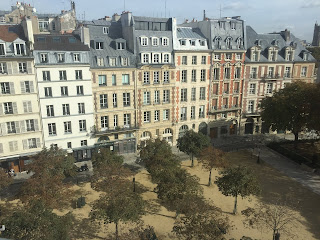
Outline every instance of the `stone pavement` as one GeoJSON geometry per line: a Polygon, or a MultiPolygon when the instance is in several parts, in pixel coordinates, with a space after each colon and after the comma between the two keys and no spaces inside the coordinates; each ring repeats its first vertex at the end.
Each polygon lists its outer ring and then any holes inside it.
{"type": "Polygon", "coordinates": [[[302,166],[295,162],[276,152],[267,147],[263,146],[260,149],[260,154],[258,148],[254,149],[254,154],[258,156],[259,154],[261,160],[265,162],[286,175],[291,178],[300,183],[304,186],[308,188],[315,193],[320,195],[320,176],[314,173],[303,168],[302,166]]]}

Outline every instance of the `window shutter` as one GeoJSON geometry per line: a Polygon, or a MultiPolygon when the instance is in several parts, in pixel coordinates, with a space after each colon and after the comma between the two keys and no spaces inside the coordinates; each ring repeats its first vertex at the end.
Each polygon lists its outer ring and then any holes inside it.
{"type": "Polygon", "coordinates": [[[25,121],[20,121],[20,123],[21,133],[22,133],[26,132],[25,121]]]}
{"type": "Polygon", "coordinates": [[[23,139],[25,140],[22,140],[23,146],[24,151],[25,150],[28,149],[28,144],[27,139],[23,139]]]}
{"type": "Polygon", "coordinates": [[[1,123],[1,131],[2,135],[6,135],[7,134],[7,130],[6,123],[1,123]]]}
{"type": "Polygon", "coordinates": [[[0,115],[3,115],[3,105],[4,104],[0,103],[0,115]]]}
{"type": "Polygon", "coordinates": [[[18,149],[18,142],[17,141],[13,141],[14,147],[14,151],[17,151],[18,149]]]}
{"type": "Polygon", "coordinates": [[[9,146],[10,152],[13,152],[14,150],[14,144],[12,140],[10,143],[9,141],[9,146]]]}
{"type": "Polygon", "coordinates": [[[92,73],[92,77],[93,83],[96,83],[96,80],[95,73],[92,73]]]}
{"type": "Polygon", "coordinates": [[[15,121],[15,125],[16,133],[20,133],[21,132],[20,129],[20,123],[17,121],[15,121]]]}
{"type": "Polygon", "coordinates": [[[9,75],[13,74],[12,65],[12,63],[11,62],[7,62],[7,70],[8,74],[11,74],[9,75]]]}
{"type": "Polygon", "coordinates": [[[29,101],[27,102],[28,108],[28,112],[31,113],[32,113],[32,105],[31,101],[29,101]]]}
{"type": "Polygon", "coordinates": [[[0,153],[3,153],[3,145],[4,144],[0,143],[0,153]]]}
{"type": "Polygon", "coordinates": [[[39,127],[38,120],[36,119],[34,119],[34,123],[35,131],[39,131],[39,127]]]}
{"type": "Polygon", "coordinates": [[[17,103],[15,102],[12,103],[13,109],[13,113],[16,114],[18,113],[17,107],[17,103]]]}
{"type": "Polygon", "coordinates": [[[34,93],[34,86],[33,81],[29,81],[30,91],[32,93],[34,93]]]}
{"type": "Polygon", "coordinates": [[[28,74],[32,74],[32,66],[31,61],[28,61],[27,64],[27,70],[28,74]]]}
{"type": "Polygon", "coordinates": [[[15,82],[10,82],[9,84],[10,90],[10,94],[15,94],[14,83],[15,82]]]}
{"type": "Polygon", "coordinates": [[[14,62],[13,64],[12,62],[12,73],[14,74],[18,74],[18,70],[19,66],[18,67],[18,62],[14,62]]]}
{"type": "Polygon", "coordinates": [[[41,147],[40,138],[36,138],[36,144],[37,148],[40,148],[41,147]]]}
{"type": "Polygon", "coordinates": [[[23,103],[24,113],[27,113],[28,111],[27,103],[25,100],[23,103]]]}
{"type": "Polygon", "coordinates": [[[21,93],[25,93],[26,92],[25,89],[25,82],[23,81],[20,82],[21,89],[21,93]]]}

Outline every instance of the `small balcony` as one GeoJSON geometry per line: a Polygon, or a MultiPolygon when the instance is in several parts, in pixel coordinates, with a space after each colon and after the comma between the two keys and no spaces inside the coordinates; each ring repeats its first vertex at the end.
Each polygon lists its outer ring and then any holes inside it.
{"type": "Polygon", "coordinates": [[[140,128],[139,127],[138,125],[122,125],[124,126],[110,127],[109,127],[101,129],[92,128],[90,132],[96,136],[101,136],[106,134],[115,133],[120,133],[131,132],[136,130],[140,128]]]}

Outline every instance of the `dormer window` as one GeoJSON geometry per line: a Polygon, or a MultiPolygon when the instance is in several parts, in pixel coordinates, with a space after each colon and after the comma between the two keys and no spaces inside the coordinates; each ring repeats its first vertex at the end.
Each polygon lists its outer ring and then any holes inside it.
{"type": "Polygon", "coordinates": [[[230,24],[231,26],[231,30],[236,30],[236,23],[235,22],[231,22],[230,24]]]}
{"type": "Polygon", "coordinates": [[[96,42],[96,46],[95,49],[100,50],[104,49],[103,48],[103,42],[96,42]]]}
{"type": "Polygon", "coordinates": [[[258,47],[252,47],[251,50],[250,57],[251,61],[260,61],[260,48],[258,47]]]}
{"type": "Polygon", "coordinates": [[[146,37],[141,37],[140,39],[142,47],[143,46],[147,46],[148,44],[148,38],[146,37]]]}
{"type": "Polygon", "coordinates": [[[214,60],[222,60],[220,58],[220,54],[215,54],[214,56],[214,60]]]}
{"type": "Polygon", "coordinates": [[[308,59],[308,53],[307,52],[303,52],[303,61],[307,61],[308,59]]]}
{"type": "Polygon", "coordinates": [[[225,29],[225,22],[221,21],[219,23],[219,27],[225,29]]]}
{"type": "Polygon", "coordinates": [[[144,63],[149,63],[149,53],[142,53],[141,56],[141,62],[144,63]]]}
{"type": "Polygon", "coordinates": [[[103,34],[109,34],[109,27],[103,27],[103,34]]]}
{"type": "Polygon", "coordinates": [[[57,53],[57,59],[59,63],[65,62],[65,54],[63,53],[57,53]]]}
{"type": "Polygon", "coordinates": [[[170,61],[170,55],[168,53],[164,53],[163,56],[163,63],[169,63],[170,61]]]}
{"type": "Polygon", "coordinates": [[[200,40],[200,45],[202,46],[206,46],[206,41],[202,40],[200,40]]]}
{"type": "Polygon", "coordinates": [[[0,43],[0,56],[2,56],[6,55],[5,46],[5,44],[4,43],[0,43]]]}
{"type": "Polygon", "coordinates": [[[232,38],[230,37],[229,36],[226,40],[226,47],[227,49],[231,49],[231,44],[232,38]]]}
{"type": "Polygon", "coordinates": [[[241,54],[236,54],[236,60],[241,60],[241,54]]]}
{"type": "Polygon", "coordinates": [[[25,45],[23,44],[15,44],[15,49],[16,55],[25,55],[25,45]]]}
{"type": "Polygon", "coordinates": [[[40,62],[43,63],[47,63],[48,61],[48,54],[46,53],[41,53],[40,56],[40,62]]]}
{"type": "Polygon", "coordinates": [[[104,66],[104,58],[102,57],[97,57],[97,65],[100,66],[104,66]]]}
{"type": "Polygon", "coordinates": [[[163,37],[165,38],[162,38],[162,45],[164,46],[168,46],[169,44],[169,39],[167,37],[163,37]]]}
{"type": "Polygon", "coordinates": [[[236,42],[237,46],[237,49],[241,49],[242,47],[243,42],[242,38],[238,38],[236,42]]]}
{"type": "Polygon", "coordinates": [[[122,57],[121,60],[122,66],[128,66],[128,58],[122,57]]]}
{"type": "Polygon", "coordinates": [[[196,44],[194,40],[191,40],[189,41],[191,46],[195,46],[195,44],[196,44]]]}
{"type": "Polygon", "coordinates": [[[159,44],[159,38],[155,37],[153,37],[152,40],[152,46],[158,46],[159,44]]]}
{"type": "Polygon", "coordinates": [[[117,45],[117,50],[124,50],[125,48],[125,43],[123,42],[118,42],[117,45]]]}
{"type": "Polygon", "coordinates": [[[285,54],[285,60],[288,61],[293,61],[294,57],[294,52],[293,48],[289,47],[287,49],[286,47],[285,54]]]}
{"type": "Polygon", "coordinates": [[[185,46],[186,46],[186,40],[182,39],[180,41],[180,45],[185,46]]]}
{"type": "Polygon", "coordinates": [[[232,55],[230,54],[226,54],[225,57],[225,59],[230,61],[232,57],[232,55]]]}
{"type": "Polygon", "coordinates": [[[221,49],[221,39],[222,38],[218,37],[214,40],[215,42],[215,44],[217,49],[221,49]]]}
{"type": "Polygon", "coordinates": [[[116,66],[116,58],[114,57],[109,57],[109,65],[112,66],[116,66]]]}
{"type": "Polygon", "coordinates": [[[80,62],[80,54],[79,53],[75,53],[74,52],[73,57],[74,62],[80,62]]]}
{"type": "Polygon", "coordinates": [[[153,56],[153,63],[159,63],[160,61],[160,54],[156,53],[154,53],[153,56]]]}
{"type": "Polygon", "coordinates": [[[253,61],[257,61],[257,52],[255,51],[253,51],[251,57],[252,62],[253,61]]]}

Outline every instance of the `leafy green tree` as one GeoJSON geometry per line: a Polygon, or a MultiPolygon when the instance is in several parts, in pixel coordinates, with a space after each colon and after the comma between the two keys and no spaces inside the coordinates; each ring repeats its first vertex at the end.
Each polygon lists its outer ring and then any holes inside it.
{"type": "Polygon", "coordinates": [[[0,191],[1,191],[5,188],[9,186],[11,183],[12,185],[13,179],[8,175],[10,174],[6,173],[4,169],[0,168],[0,191]]]}
{"type": "Polygon", "coordinates": [[[169,171],[173,169],[180,168],[180,164],[181,162],[177,156],[172,153],[172,147],[164,140],[156,139],[154,140],[148,140],[145,147],[140,147],[140,161],[144,164],[146,169],[151,175],[153,182],[157,182],[160,174],[164,171],[169,171]]]}
{"type": "Polygon", "coordinates": [[[252,171],[247,168],[242,166],[237,166],[239,167],[229,168],[223,171],[221,177],[217,177],[215,182],[223,195],[227,196],[231,196],[235,197],[235,200],[233,213],[236,214],[237,212],[237,197],[240,196],[243,198],[247,197],[251,195],[258,195],[260,192],[260,187],[258,182],[256,178],[253,174],[252,171]]]}
{"type": "Polygon", "coordinates": [[[181,219],[176,220],[173,228],[173,232],[177,235],[179,239],[190,240],[196,240],[200,239],[203,240],[222,239],[224,234],[226,234],[229,227],[227,219],[222,217],[220,212],[213,210],[203,211],[185,215],[180,218],[181,219]]]}
{"type": "Polygon", "coordinates": [[[311,120],[311,115],[310,117],[311,109],[312,94],[314,91],[315,85],[301,82],[295,82],[287,85],[285,88],[274,93],[272,97],[268,97],[262,100],[261,105],[262,113],[261,111],[261,116],[266,125],[271,127],[273,131],[278,130],[286,130],[290,131],[294,134],[295,138],[295,146],[297,146],[298,136],[301,131],[304,130],[311,120]]]}
{"type": "Polygon", "coordinates": [[[34,201],[22,207],[15,208],[11,215],[3,219],[2,224],[5,225],[6,229],[0,236],[13,239],[36,240],[54,240],[58,239],[65,240],[70,240],[69,234],[71,230],[72,226],[72,220],[73,218],[71,214],[68,214],[64,216],[59,216],[52,212],[52,209],[46,208],[44,204],[40,201],[34,201]]]}
{"type": "Polygon", "coordinates": [[[308,129],[312,130],[316,130],[319,134],[320,128],[320,110],[319,112],[320,106],[320,83],[316,84],[314,88],[312,88],[308,95],[310,99],[311,104],[311,108],[309,116],[309,121],[307,125],[308,129]]]}
{"type": "Polygon", "coordinates": [[[319,66],[320,58],[320,47],[310,47],[306,49],[311,52],[312,56],[317,60],[316,64],[316,68],[320,67],[319,66]]]}
{"type": "Polygon", "coordinates": [[[203,190],[199,184],[199,178],[195,176],[190,175],[186,170],[179,168],[169,171],[163,171],[159,177],[159,181],[157,183],[157,187],[154,189],[157,194],[158,198],[162,200],[168,207],[174,210],[181,210],[182,206],[179,205],[185,200],[193,196],[201,196],[203,191],[203,190]]]}
{"type": "Polygon", "coordinates": [[[93,188],[99,191],[108,191],[113,188],[117,188],[116,184],[117,185],[122,183],[121,182],[126,180],[130,176],[132,176],[132,172],[127,168],[123,167],[123,156],[120,155],[105,148],[101,148],[93,154],[92,161],[93,166],[94,170],[94,173],[91,179],[91,183],[93,188]]]}
{"type": "Polygon", "coordinates": [[[42,200],[45,205],[49,207],[61,207],[64,203],[68,203],[73,193],[65,181],[66,177],[74,176],[76,173],[76,168],[74,164],[74,158],[68,155],[66,151],[53,146],[49,149],[45,149],[35,156],[33,162],[27,166],[27,170],[33,174],[22,186],[19,194],[22,201],[27,202],[37,199],[38,200],[42,200]]]}
{"type": "Polygon", "coordinates": [[[192,163],[191,165],[193,168],[194,164],[194,156],[198,156],[202,150],[202,149],[207,147],[211,144],[209,138],[201,133],[197,133],[192,130],[189,130],[181,137],[177,140],[177,146],[179,150],[189,155],[191,159],[192,163]]]}
{"type": "Polygon", "coordinates": [[[211,146],[208,147],[203,149],[200,154],[198,158],[198,160],[202,165],[203,168],[210,172],[209,175],[209,180],[208,185],[211,186],[211,177],[212,169],[216,167],[220,168],[221,167],[225,167],[227,166],[227,162],[225,158],[225,154],[223,151],[216,148],[214,148],[211,146]]]}
{"type": "Polygon", "coordinates": [[[108,193],[109,194],[104,194],[94,203],[92,213],[91,211],[90,216],[94,219],[103,221],[105,223],[115,223],[116,227],[115,235],[117,240],[119,239],[119,231],[118,227],[120,222],[137,222],[140,220],[141,216],[145,214],[145,208],[147,204],[145,200],[138,194],[131,191],[125,187],[123,188],[119,188],[108,193]]]}

